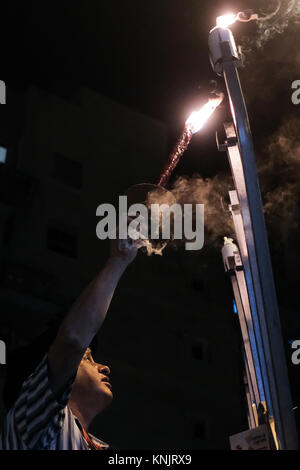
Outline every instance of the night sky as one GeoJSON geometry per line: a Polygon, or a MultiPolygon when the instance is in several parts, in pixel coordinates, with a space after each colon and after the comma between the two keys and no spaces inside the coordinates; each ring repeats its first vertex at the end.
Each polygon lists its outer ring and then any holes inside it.
{"type": "MultiPolygon", "coordinates": [[[[1,27],[1,63],[2,75],[8,85],[18,89],[25,89],[31,84],[69,98],[79,86],[83,86],[96,90],[127,106],[165,122],[170,132],[170,147],[180,131],[189,112],[206,99],[207,93],[211,88],[210,80],[217,79],[209,64],[207,42],[208,31],[214,26],[216,16],[231,11],[237,11],[247,8],[265,7],[265,11],[270,11],[277,2],[237,1],[156,0],[146,1],[139,0],[100,2],[68,2],[64,0],[58,2],[9,2],[4,9],[5,24],[1,27]]],[[[283,35],[277,34],[258,51],[255,46],[246,57],[248,66],[241,70],[242,81],[253,131],[257,142],[260,137],[265,137],[280,125],[283,112],[296,114],[297,110],[290,102],[290,84],[297,78],[296,49],[297,28],[291,22],[283,35]]],[[[188,156],[179,168],[187,172],[198,171],[204,176],[209,176],[227,167],[215,152],[214,135],[216,121],[211,127],[208,123],[205,140],[200,136],[195,137],[188,156]]],[[[253,40],[258,37],[257,25],[251,23],[233,25],[237,44],[243,43],[247,38],[253,40]]],[[[222,88],[222,80],[218,80],[222,88]]]]}
{"type": "MultiPolygon", "coordinates": [[[[54,93],[67,99],[72,97],[78,88],[85,87],[95,90],[130,108],[141,112],[163,122],[167,126],[171,150],[189,114],[206,101],[208,92],[212,90],[212,80],[216,80],[220,90],[224,90],[223,80],[214,73],[209,62],[207,42],[208,32],[215,24],[215,17],[231,11],[235,12],[249,8],[264,14],[274,11],[277,1],[219,1],[173,0],[89,2],[61,2],[27,2],[21,5],[10,1],[6,6],[5,23],[1,29],[1,54],[2,77],[11,88],[23,90],[32,85],[54,93]]],[[[275,161],[280,149],[269,144],[276,142],[286,131],[290,147],[295,145],[300,107],[291,102],[291,83],[298,78],[300,56],[298,51],[299,13],[293,13],[285,17],[276,17],[271,25],[273,34],[265,41],[256,23],[236,23],[232,28],[237,44],[242,46],[245,66],[239,70],[251,125],[259,170],[262,166],[261,184],[264,198],[270,191],[272,197],[266,200],[271,206],[276,192],[282,193],[291,184],[295,186],[295,179],[300,173],[297,159],[289,162],[289,169],[285,183],[280,177],[282,166],[275,172],[270,168],[264,171],[266,162],[275,161]],[[283,124],[288,127],[285,132],[282,128],[283,124]],[[294,124],[288,124],[292,118],[294,124]]],[[[229,118],[229,108],[226,100],[205,127],[205,131],[195,135],[189,148],[176,169],[174,176],[199,174],[204,178],[222,174],[229,176],[229,166],[225,155],[218,153],[215,142],[216,129],[222,134],[224,120],[229,118]]],[[[279,216],[286,217],[288,203],[282,202],[279,216]]],[[[298,198],[297,188],[294,188],[289,202],[298,198]]],[[[283,13],[292,0],[284,0],[281,12],[283,13]]]]}

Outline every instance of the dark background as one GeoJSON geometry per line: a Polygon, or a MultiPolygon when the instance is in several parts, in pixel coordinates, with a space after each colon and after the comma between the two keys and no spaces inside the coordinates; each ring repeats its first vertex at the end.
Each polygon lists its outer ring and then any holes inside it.
{"type": "MultiPolygon", "coordinates": [[[[8,149],[6,164],[0,167],[1,241],[0,327],[9,349],[28,343],[57,315],[64,315],[72,302],[105,261],[108,251],[107,244],[96,239],[96,207],[103,202],[115,202],[118,195],[135,183],[154,182],[189,113],[205,101],[215,76],[208,61],[207,36],[218,15],[247,8],[271,8],[271,2],[243,1],[150,0],[100,1],[91,0],[84,2],[10,2],[2,8],[1,45],[1,79],[7,84],[7,105],[0,110],[0,145],[8,149]]],[[[228,448],[228,436],[247,428],[246,411],[243,393],[241,351],[238,321],[232,310],[232,296],[230,284],[223,271],[219,246],[207,244],[200,253],[167,250],[163,257],[140,254],[122,279],[99,337],[98,361],[107,361],[111,368],[115,396],[114,405],[95,421],[94,432],[118,448],[184,448],[209,449],[228,448]]],[[[256,24],[236,24],[232,28],[238,44],[244,44],[247,37],[253,40],[253,46],[240,73],[253,132],[264,202],[268,203],[267,224],[293,396],[295,407],[299,396],[297,366],[292,366],[290,341],[299,338],[299,250],[298,246],[299,108],[291,102],[291,82],[299,78],[298,25],[292,17],[286,28],[259,48],[255,47],[256,24]]],[[[198,174],[207,179],[223,174],[227,185],[229,171],[227,157],[216,150],[215,132],[229,112],[225,102],[202,132],[196,135],[173,176],[198,174]]]]}

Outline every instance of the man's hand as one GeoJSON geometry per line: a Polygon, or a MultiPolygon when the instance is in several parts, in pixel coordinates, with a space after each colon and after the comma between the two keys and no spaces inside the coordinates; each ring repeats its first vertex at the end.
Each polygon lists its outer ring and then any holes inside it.
{"type": "Polygon", "coordinates": [[[135,258],[137,254],[138,248],[137,248],[135,243],[132,239],[128,238],[129,239],[121,240],[117,239],[111,241],[110,259],[118,260],[121,262],[126,264],[127,265],[131,263],[135,258]]]}
{"type": "MultiPolygon", "coordinates": [[[[117,237],[115,240],[111,240],[110,251],[110,259],[118,260],[126,265],[130,264],[135,258],[137,254],[138,248],[137,243],[129,237],[129,235],[127,239],[119,239],[118,236],[119,232],[117,229],[117,237]]],[[[133,219],[133,218],[129,217],[127,219],[127,227],[133,219]]]]}

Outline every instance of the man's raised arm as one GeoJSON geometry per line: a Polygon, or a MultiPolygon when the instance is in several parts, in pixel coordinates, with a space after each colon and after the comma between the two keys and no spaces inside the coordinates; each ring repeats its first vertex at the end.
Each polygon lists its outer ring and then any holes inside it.
{"type": "Polygon", "coordinates": [[[86,288],[75,302],[64,320],[50,349],[48,355],[48,359],[52,389],[55,394],[59,394],[63,389],[68,381],[76,372],[83,355],[85,351],[100,328],[106,316],[110,303],[119,280],[126,268],[135,258],[137,250],[131,240],[122,241],[116,240],[111,243],[111,254],[106,264],[93,281],[86,288]]]}

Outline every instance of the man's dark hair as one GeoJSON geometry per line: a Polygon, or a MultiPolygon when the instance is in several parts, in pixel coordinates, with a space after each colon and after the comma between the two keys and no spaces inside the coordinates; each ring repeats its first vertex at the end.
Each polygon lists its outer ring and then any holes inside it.
{"type": "MultiPolygon", "coordinates": [[[[15,349],[7,355],[7,367],[6,378],[3,393],[3,401],[7,411],[12,407],[20,392],[23,383],[35,369],[48,351],[56,336],[60,325],[58,324],[54,324],[43,333],[36,338],[29,344],[23,347],[15,349]]],[[[96,335],[90,345],[93,355],[95,354],[97,347],[97,339],[96,335]]]]}

